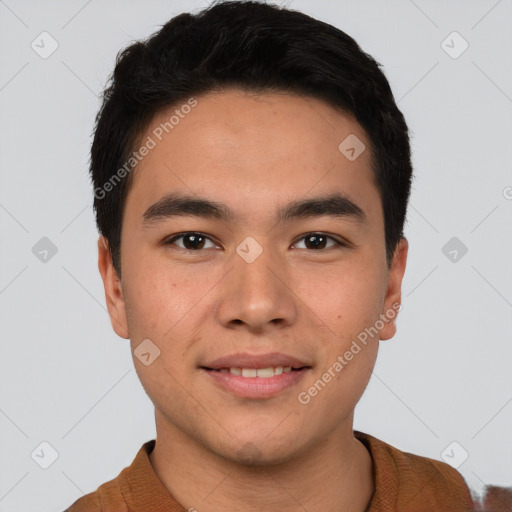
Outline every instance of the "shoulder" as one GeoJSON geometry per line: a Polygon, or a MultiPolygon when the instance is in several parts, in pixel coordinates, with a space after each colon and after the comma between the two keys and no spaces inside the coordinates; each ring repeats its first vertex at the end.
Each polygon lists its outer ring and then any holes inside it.
{"type": "Polygon", "coordinates": [[[384,503],[395,506],[397,510],[425,511],[430,510],[473,511],[473,503],[470,490],[461,474],[455,469],[444,462],[402,451],[372,436],[359,432],[354,432],[354,436],[365,445],[371,454],[374,465],[374,472],[376,489],[374,499],[379,506],[384,503]]]}
{"type": "Polygon", "coordinates": [[[502,487],[491,485],[485,488],[483,500],[481,501],[475,509],[476,512],[495,512],[512,511],[512,487],[502,487]]]}
{"type": "Polygon", "coordinates": [[[121,482],[125,479],[125,474],[128,468],[124,468],[116,478],[104,483],[95,491],[85,495],[77,500],[67,509],[63,512],[129,512],[126,502],[123,498],[121,482]]]}

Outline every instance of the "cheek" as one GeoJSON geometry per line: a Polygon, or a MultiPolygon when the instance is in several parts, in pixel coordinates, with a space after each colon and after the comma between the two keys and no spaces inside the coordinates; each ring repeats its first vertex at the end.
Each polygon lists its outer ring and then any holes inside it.
{"type": "Polygon", "coordinates": [[[125,297],[128,307],[127,316],[130,332],[131,347],[135,367],[140,380],[146,392],[156,405],[160,403],[167,396],[179,396],[180,383],[189,368],[184,364],[189,362],[183,357],[194,333],[187,321],[187,314],[191,309],[190,301],[185,297],[179,283],[171,276],[166,276],[160,271],[140,273],[137,279],[133,275],[128,292],[125,297]],[[144,340],[150,340],[151,363],[146,365],[143,358],[137,358],[138,348],[144,340]]]}
{"type": "Polygon", "coordinates": [[[310,309],[315,313],[318,320],[332,330],[331,334],[342,337],[357,334],[357,331],[373,324],[378,317],[383,304],[385,293],[385,282],[382,271],[375,264],[371,265],[363,262],[359,263],[348,261],[335,266],[327,267],[310,268],[308,272],[300,272],[297,284],[297,294],[310,309]]]}
{"type": "Polygon", "coordinates": [[[129,285],[124,295],[128,306],[127,314],[130,325],[130,331],[133,335],[162,338],[182,322],[201,298],[209,287],[209,278],[205,277],[206,273],[184,271],[182,268],[167,266],[156,260],[150,262],[148,257],[144,264],[137,264],[133,266],[134,270],[130,275],[129,285]]]}
{"type": "Polygon", "coordinates": [[[159,381],[168,382],[167,386],[173,386],[173,376],[181,381],[190,369],[186,364],[194,364],[189,356],[194,350],[201,338],[205,317],[211,309],[207,307],[208,301],[208,292],[216,282],[216,276],[198,267],[189,267],[185,273],[184,267],[168,266],[156,259],[152,262],[147,257],[143,264],[133,265],[134,271],[129,274],[129,284],[125,292],[125,297],[132,352],[145,339],[151,340],[160,350],[159,356],[151,366],[146,367],[135,360],[139,376],[144,385],[152,388],[158,393],[159,381]]]}

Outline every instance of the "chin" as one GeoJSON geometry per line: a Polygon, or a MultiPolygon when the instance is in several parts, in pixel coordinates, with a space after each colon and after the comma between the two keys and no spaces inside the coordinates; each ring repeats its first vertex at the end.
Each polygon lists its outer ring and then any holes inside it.
{"type": "Polygon", "coordinates": [[[300,448],[297,444],[297,439],[291,436],[289,441],[285,439],[269,441],[265,434],[257,438],[247,436],[245,441],[239,438],[237,441],[237,446],[227,446],[222,448],[220,455],[234,463],[252,467],[273,466],[284,464],[295,458],[298,454],[300,448]]]}

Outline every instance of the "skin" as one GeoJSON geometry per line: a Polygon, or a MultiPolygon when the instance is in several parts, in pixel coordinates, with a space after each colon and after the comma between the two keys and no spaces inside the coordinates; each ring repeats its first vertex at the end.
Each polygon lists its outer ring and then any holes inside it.
{"type": "MultiPolygon", "coordinates": [[[[398,244],[389,270],[386,264],[383,211],[380,196],[373,179],[369,149],[350,162],[337,148],[346,135],[354,134],[370,148],[362,127],[351,117],[318,100],[279,93],[256,94],[230,89],[197,97],[198,105],[138,164],[125,206],[121,236],[122,280],[115,272],[105,239],[100,236],[98,262],[113,328],[120,337],[130,339],[132,351],[147,338],[160,348],[161,355],[147,367],[134,357],[134,364],[146,392],[155,406],[157,441],[149,459],[162,482],[184,507],[208,512],[240,510],[241,502],[245,511],[342,510],[365,511],[374,490],[371,458],[365,447],[353,437],[353,410],[367,385],[376,360],[379,342],[395,336],[395,321],[386,322],[381,331],[306,406],[297,399],[298,392],[306,391],[350,346],[359,333],[400,302],[408,248],[406,238],[398,244]],[[259,353],[280,352],[308,362],[311,367],[298,385],[267,399],[240,398],[219,388],[197,367],[203,362],[238,352],[259,353]],[[187,216],[174,217],[143,228],[142,217],[147,208],[169,192],[182,192],[225,203],[240,217],[233,223],[187,216]],[[292,200],[337,192],[347,194],[367,215],[366,225],[352,219],[326,216],[293,220],[277,226],[273,217],[275,209],[292,200]],[[184,249],[184,238],[167,245],[163,242],[185,231],[199,232],[209,237],[202,250],[184,249]],[[247,263],[235,250],[248,235],[256,239],[264,251],[253,263],[247,263]],[[320,232],[351,243],[349,247],[335,246],[333,240],[318,249],[306,245],[305,235],[320,232]]],[[[141,140],[171,115],[176,106],[156,116],[141,140]]]]}

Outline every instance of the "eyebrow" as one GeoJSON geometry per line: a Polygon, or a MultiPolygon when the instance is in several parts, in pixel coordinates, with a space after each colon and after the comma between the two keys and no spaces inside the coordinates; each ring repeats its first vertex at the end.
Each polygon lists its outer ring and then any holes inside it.
{"type": "MultiPolygon", "coordinates": [[[[228,223],[234,223],[238,217],[232,209],[224,204],[204,198],[176,193],[171,193],[163,197],[147,209],[143,215],[143,226],[148,227],[156,223],[178,216],[192,216],[213,219],[228,223]]],[[[315,197],[293,201],[279,208],[275,215],[275,223],[280,224],[297,219],[312,218],[324,216],[329,216],[351,220],[361,224],[367,224],[367,218],[364,211],[345,194],[336,193],[330,195],[315,197]]]]}

